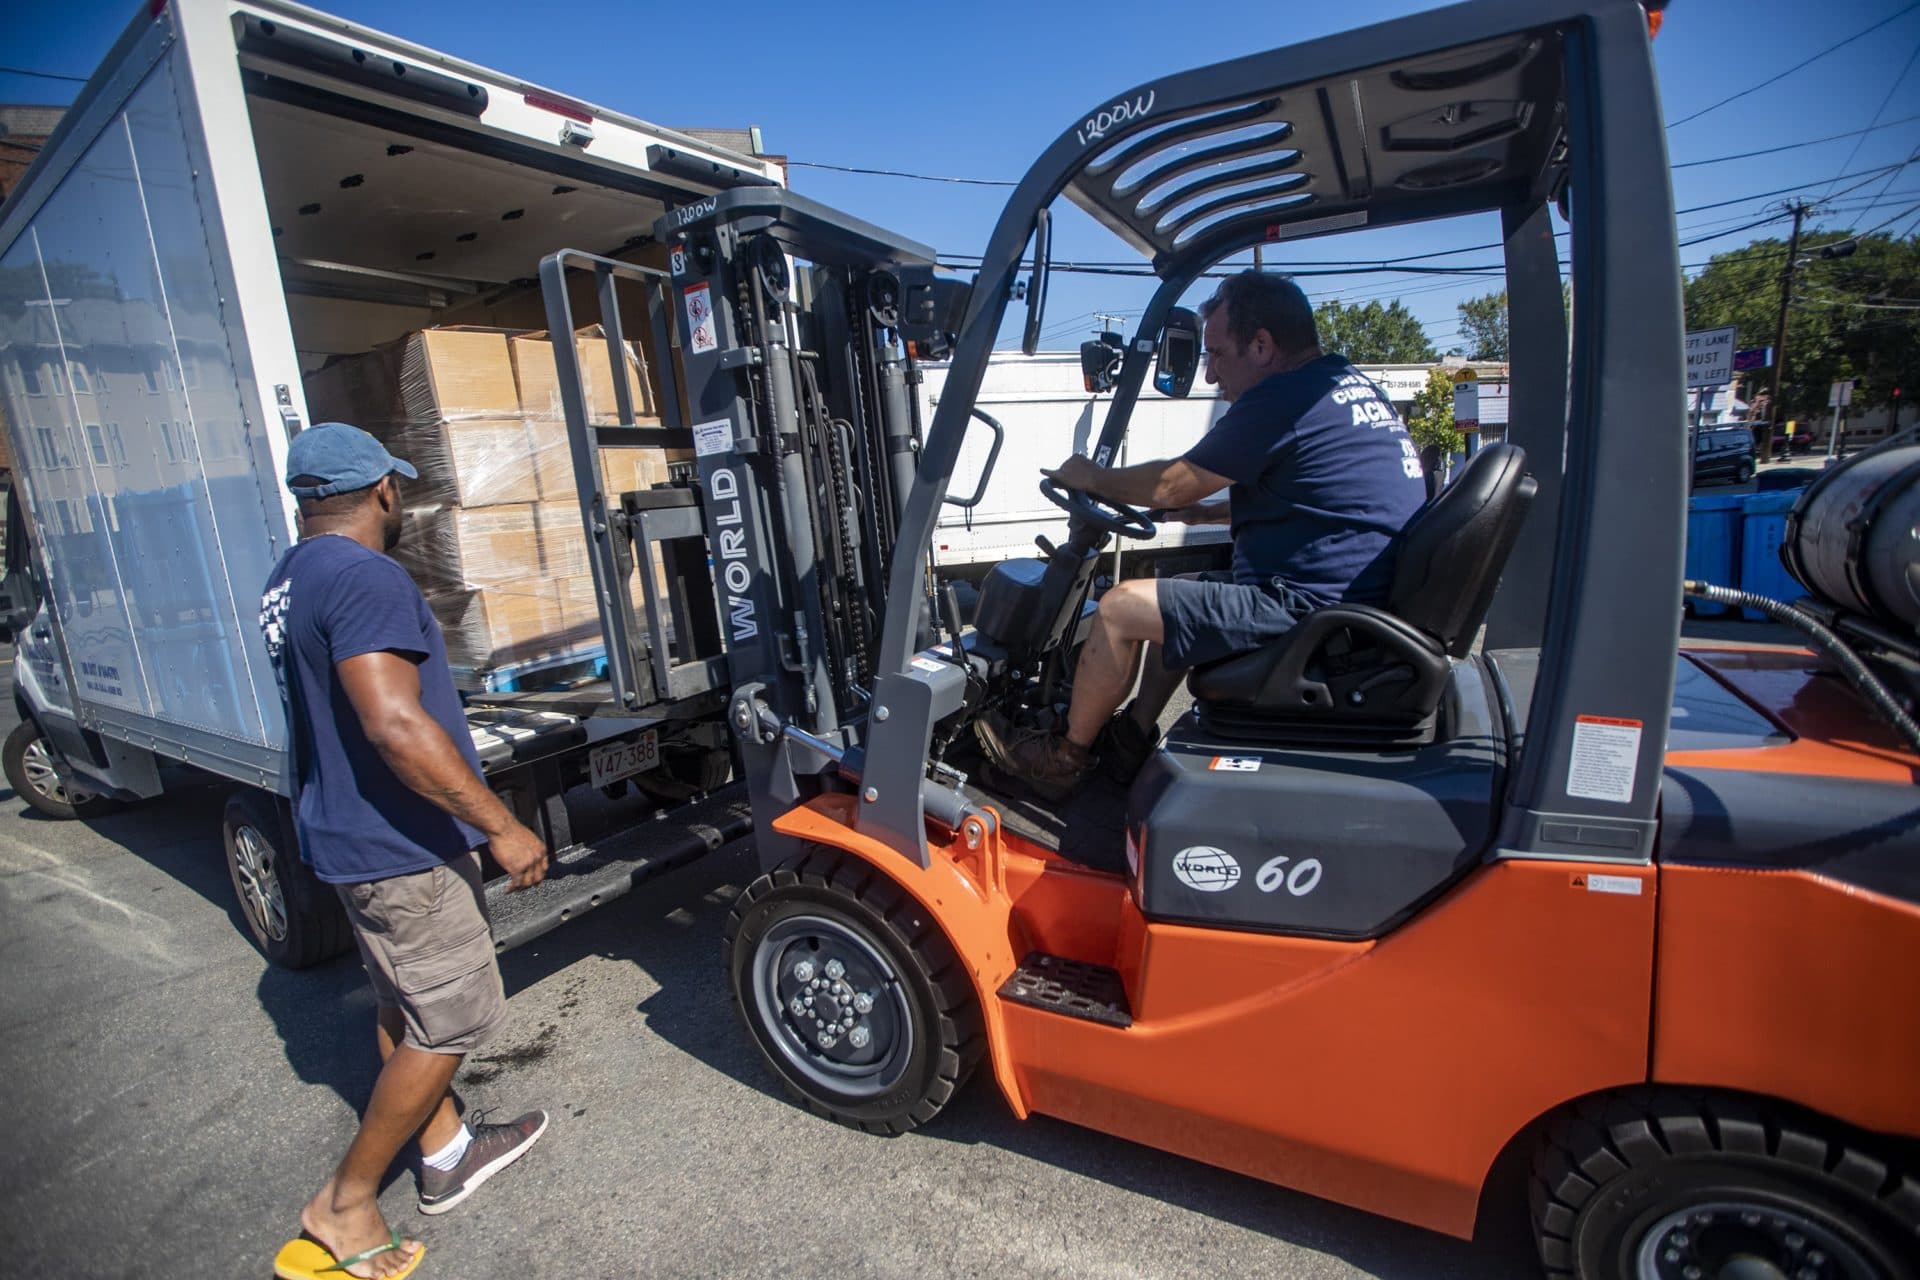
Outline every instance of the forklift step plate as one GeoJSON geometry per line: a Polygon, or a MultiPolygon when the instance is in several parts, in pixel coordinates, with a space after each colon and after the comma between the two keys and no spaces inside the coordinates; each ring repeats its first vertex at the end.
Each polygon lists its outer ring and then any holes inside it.
{"type": "Polygon", "coordinates": [[[997,993],[1001,998],[1068,1016],[1122,1028],[1131,1027],[1132,1018],[1120,973],[1111,968],[1037,952],[1030,954],[997,993]]]}

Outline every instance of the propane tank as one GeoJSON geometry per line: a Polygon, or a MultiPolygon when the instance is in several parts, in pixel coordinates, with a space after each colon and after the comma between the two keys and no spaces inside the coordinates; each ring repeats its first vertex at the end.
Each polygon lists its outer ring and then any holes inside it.
{"type": "Polygon", "coordinates": [[[1789,518],[1780,556],[1789,572],[1814,595],[1839,608],[1911,632],[1920,632],[1920,444],[1867,452],[1823,473],[1801,496],[1789,518]]]}

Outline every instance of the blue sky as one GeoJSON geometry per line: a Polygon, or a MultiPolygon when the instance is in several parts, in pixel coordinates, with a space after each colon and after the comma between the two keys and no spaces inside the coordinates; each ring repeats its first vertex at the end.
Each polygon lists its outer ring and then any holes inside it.
{"type": "MultiPolygon", "coordinates": [[[[320,8],[661,125],[760,126],[769,150],[802,161],[963,177],[1015,179],[1055,136],[1126,87],[1172,72],[1432,7],[1420,0],[1348,0],[1338,6],[1223,0],[1204,6],[1110,4],[980,3],[970,6],[729,4],[721,21],[703,27],[698,8],[577,0],[560,7],[468,0],[328,0],[320,8]]],[[[1891,16],[1894,20],[1774,85],[1668,130],[1671,161],[1682,164],[1862,130],[1879,118],[1877,131],[1767,155],[1676,169],[1673,182],[1679,210],[1817,181],[1804,195],[1836,194],[1839,204],[1816,225],[1872,227],[1896,216],[1888,230],[1909,233],[1920,214],[1920,165],[1868,181],[1827,179],[1906,161],[1920,143],[1920,5],[1901,0],[1676,0],[1655,48],[1667,118],[1675,122],[1891,16]]],[[[794,188],[950,253],[979,253],[1006,196],[1005,189],[793,169],[794,188]]],[[[65,0],[60,5],[0,5],[0,64],[86,76],[137,9],[123,1],[65,0]]],[[[1442,351],[1457,339],[1456,302],[1498,284],[1469,278],[1367,274],[1304,281],[1315,298],[1405,300],[1442,351]]],[[[1482,244],[1498,237],[1492,216],[1344,236],[1290,247],[1285,263],[1368,260],[1482,244]]],[[[1047,346],[1069,348],[1091,331],[1093,311],[1137,314],[1150,292],[1149,281],[1057,275],[1048,301],[1047,346]]],[[[1778,211],[1779,195],[1678,216],[1686,264],[1786,228],[1747,225],[1778,211]]],[[[1057,208],[1056,258],[1119,260],[1132,253],[1076,210],[1057,208]]],[[[0,73],[0,102],[66,101],[78,85],[0,73]]],[[[1450,260],[1454,265],[1497,260],[1485,252],[1450,260]]]]}

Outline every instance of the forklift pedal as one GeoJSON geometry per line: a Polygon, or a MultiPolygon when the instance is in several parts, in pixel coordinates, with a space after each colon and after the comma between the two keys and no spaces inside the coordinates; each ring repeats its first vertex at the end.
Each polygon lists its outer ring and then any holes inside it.
{"type": "Polygon", "coordinates": [[[1122,1028],[1131,1027],[1132,1018],[1120,973],[1111,968],[1037,952],[1030,954],[997,992],[1001,998],[1068,1016],[1122,1028]]]}

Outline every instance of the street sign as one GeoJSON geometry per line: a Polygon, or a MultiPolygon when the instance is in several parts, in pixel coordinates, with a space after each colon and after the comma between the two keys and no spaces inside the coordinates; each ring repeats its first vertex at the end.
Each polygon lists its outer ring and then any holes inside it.
{"type": "Polygon", "coordinates": [[[1835,381],[1830,387],[1829,406],[1836,409],[1850,405],[1855,382],[1854,380],[1835,381]]]}
{"type": "Polygon", "coordinates": [[[1773,347],[1764,347],[1738,350],[1734,355],[1732,368],[1736,372],[1749,372],[1759,369],[1772,367],[1773,361],[1773,347]]]}
{"type": "Polygon", "coordinates": [[[1685,337],[1686,385],[1690,388],[1725,385],[1731,381],[1737,331],[1733,326],[1687,333],[1685,337]]]}
{"type": "Polygon", "coordinates": [[[1477,378],[1470,369],[1455,375],[1453,403],[1455,429],[1465,433],[1476,433],[1480,428],[1480,390],[1477,378]]]}

